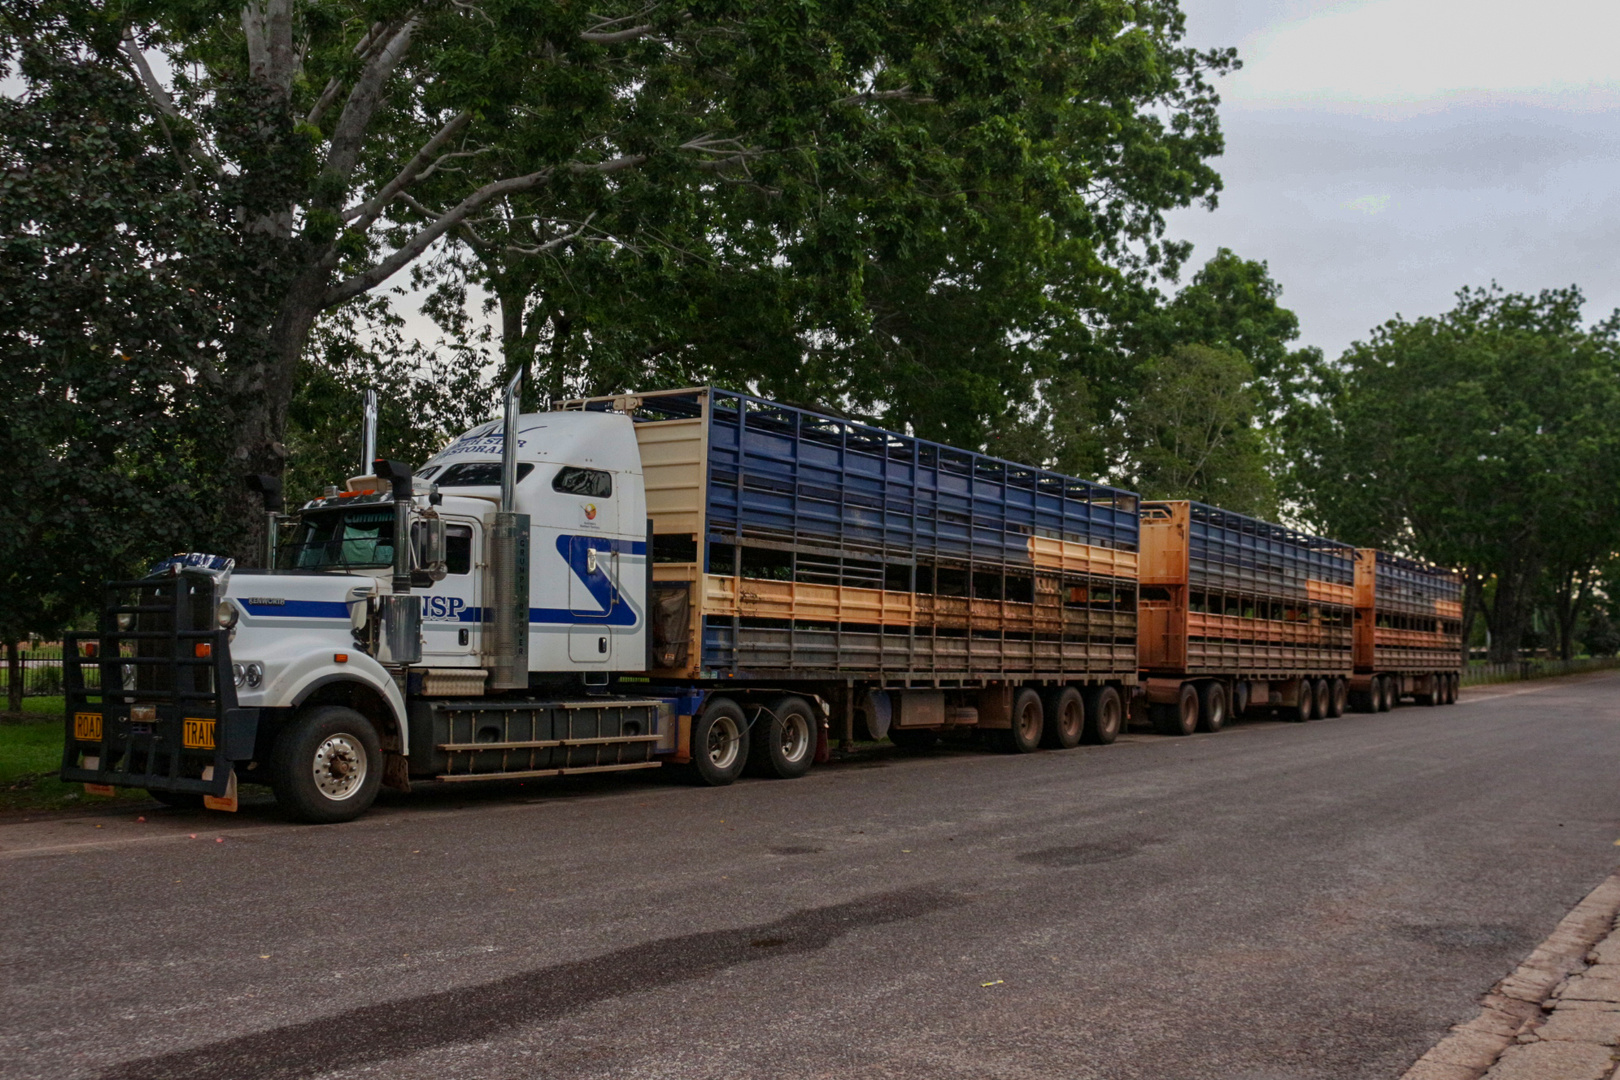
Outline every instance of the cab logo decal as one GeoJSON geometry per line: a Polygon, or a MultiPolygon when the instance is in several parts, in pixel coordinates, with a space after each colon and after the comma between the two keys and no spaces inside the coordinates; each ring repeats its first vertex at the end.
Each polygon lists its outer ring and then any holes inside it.
{"type": "Polygon", "coordinates": [[[424,619],[459,621],[463,621],[463,613],[467,602],[462,598],[450,596],[424,596],[422,600],[422,614],[424,619]]]}
{"type": "Polygon", "coordinates": [[[593,521],[597,515],[598,509],[594,503],[586,503],[583,507],[583,511],[586,519],[593,521]]]}

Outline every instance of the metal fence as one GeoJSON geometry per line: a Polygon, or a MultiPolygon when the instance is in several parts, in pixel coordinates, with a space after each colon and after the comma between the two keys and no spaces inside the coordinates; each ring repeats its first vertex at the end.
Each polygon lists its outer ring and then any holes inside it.
{"type": "Polygon", "coordinates": [[[1483,685],[1543,678],[1620,667],[1620,657],[1588,657],[1568,660],[1540,659],[1523,660],[1510,663],[1470,663],[1462,676],[1461,686],[1483,685]]]}
{"type": "MultiPolygon", "coordinates": [[[[63,662],[60,656],[32,656],[25,654],[20,662],[23,697],[44,697],[59,696],[64,693],[63,672],[63,662]]],[[[6,659],[0,654],[0,703],[9,695],[12,669],[6,659]]],[[[86,669],[87,679],[95,679],[99,674],[99,669],[92,667],[86,669]]]]}

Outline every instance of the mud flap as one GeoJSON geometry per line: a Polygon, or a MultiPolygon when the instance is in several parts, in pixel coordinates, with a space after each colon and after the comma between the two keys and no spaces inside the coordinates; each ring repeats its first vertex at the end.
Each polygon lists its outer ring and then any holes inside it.
{"type": "MultiPolygon", "coordinates": [[[[230,767],[224,795],[218,796],[204,794],[203,801],[205,808],[218,811],[234,812],[238,810],[237,776],[234,767],[230,767]]],[[[203,780],[212,780],[214,766],[209,766],[204,769],[203,780]]]]}

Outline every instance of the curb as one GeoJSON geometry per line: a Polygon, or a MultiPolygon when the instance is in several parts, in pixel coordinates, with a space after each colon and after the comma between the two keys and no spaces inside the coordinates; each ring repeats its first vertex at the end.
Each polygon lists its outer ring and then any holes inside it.
{"type": "MultiPolygon", "coordinates": [[[[1481,1011],[1473,1020],[1457,1025],[1403,1074],[1400,1080],[1477,1080],[1491,1070],[1508,1048],[1530,1040],[1523,1039],[1546,1019],[1554,1006],[1553,994],[1569,977],[1588,968],[1590,951],[1614,930],[1620,911],[1620,870],[1616,871],[1582,900],[1510,975],[1498,982],[1481,1000],[1481,1011]]],[[[1603,1066],[1602,1076],[1609,1076],[1609,1065],[1603,1066]]],[[[1539,1071],[1524,1074],[1550,1076],[1539,1071]]]]}

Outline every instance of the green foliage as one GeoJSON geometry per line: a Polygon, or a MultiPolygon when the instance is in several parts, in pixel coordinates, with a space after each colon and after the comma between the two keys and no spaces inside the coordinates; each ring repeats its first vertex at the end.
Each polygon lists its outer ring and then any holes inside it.
{"type": "Polygon", "coordinates": [[[1620,430],[1611,422],[1620,401],[1620,318],[1587,330],[1580,321],[1581,294],[1572,288],[1524,296],[1493,289],[1463,289],[1451,313],[1414,321],[1392,320],[1334,364],[1316,369],[1316,408],[1301,410],[1289,491],[1330,534],[1352,543],[1405,551],[1466,570],[1470,615],[1484,602],[1487,579],[1492,585],[1485,612],[1493,637],[1493,659],[1511,659],[1529,624],[1543,574],[1564,578],[1564,590],[1607,556],[1620,538],[1620,430]]]}
{"type": "Polygon", "coordinates": [[[418,466],[458,433],[489,417],[489,396],[478,357],[455,353],[439,355],[403,338],[401,321],[381,298],[348,306],[317,325],[299,373],[295,395],[289,409],[287,434],[288,468],[285,477],[286,502],[290,510],[321,494],[328,484],[343,485],[348,477],[362,474],[361,436],[365,390],[378,389],[378,454],[418,466]]]}
{"type": "Polygon", "coordinates": [[[22,98],[0,97],[0,412],[0,455],[8,466],[0,507],[8,526],[0,532],[0,637],[55,633],[86,607],[98,606],[100,581],[128,574],[163,550],[208,548],[224,535],[210,485],[217,469],[198,464],[219,460],[228,445],[220,406],[222,334],[230,300],[215,285],[233,271],[234,252],[213,242],[216,204],[186,184],[172,144],[137,91],[92,58],[47,37],[18,42],[7,58],[33,91],[22,98]]]}
{"type": "Polygon", "coordinates": [[[1276,515],[1275,492],[1267,469],[1263,437],[1256,425],[1256,396],[1251,388],[1254,373],[1248,362],[1234,350],[1200,345],[1182,345],[1145,365],[1145,387],[1128,412],[1126,444],[1127,484],[1151,499],[1192,499],[1263,518],[1276,515]]]}

